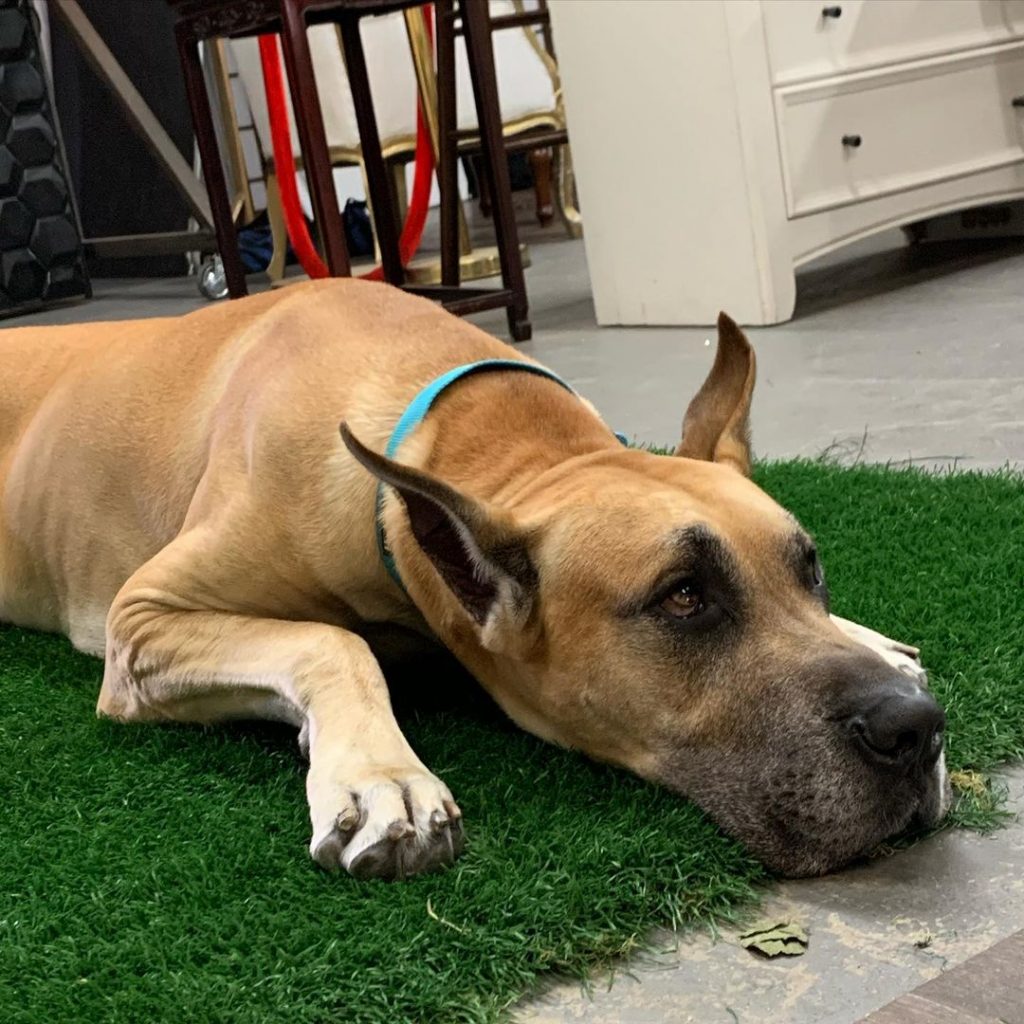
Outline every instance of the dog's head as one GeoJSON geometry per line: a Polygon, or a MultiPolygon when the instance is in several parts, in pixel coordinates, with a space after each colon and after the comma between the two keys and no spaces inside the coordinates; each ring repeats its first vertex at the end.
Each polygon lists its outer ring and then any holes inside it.
{"type": "Polygon", "coordinates": [[[815,874],[837,867],[912,824],[932,824],[944,813],[949,797],[942,756],[943,712],[921,685],[842,632],[830,618],[824,576],[812,540],[796,520],[749,480],[748,412],[755,373],[754,353],[737,325],[722,317],[715,365],[687,412],[676,458],[608,446],[548,470],[518,495],[512,507],[491,507],[432,475],[383,459],[342,430],[351,453],[401,495],[408,516],[409,588],[428,622],[517,723],[544,738],[620,765],[691,797],[770,867],[785,874],[815,874]]]}

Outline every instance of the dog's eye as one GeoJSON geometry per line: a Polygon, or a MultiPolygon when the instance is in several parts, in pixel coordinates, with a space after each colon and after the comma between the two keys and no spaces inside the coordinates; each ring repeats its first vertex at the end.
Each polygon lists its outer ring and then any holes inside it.
{"type": "Polygon", "coordinates": [[[822,567],[816,549],[812,547],[808,551],[806,557],[813,588],[819,588],[824,581],[822,567]]]}
{"type": "Polygon", "coordinates": [[[810,581],[810,589],[817,596],[828,611],[830,603],[828,589],[825,582],[823,569],[815,548],[811,548],[807,554],[808,577],[810,581]]]}
{"type": "Polygon", "coordinates": [[[692,618],[705,610],[704,600],[697,586],[689,581],[684,581],[675,587],[661,602],[661,608],[670,615],[683,619],[692,618]]]}

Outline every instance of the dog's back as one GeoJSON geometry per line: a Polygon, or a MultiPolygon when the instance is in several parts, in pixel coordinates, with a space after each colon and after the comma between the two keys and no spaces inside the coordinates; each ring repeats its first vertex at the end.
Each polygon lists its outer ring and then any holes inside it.
{"type": "MultiPolygon", "coordinates": [[[[132,367],[145,366],[171,320],[155,320],[9,329],[0,333],[0,619],[42,629],[75,633],[74,618],[102,623],[103,611],[77,609],[63,578],[70,569],[89,593],[109,594],[159,542],[159,534],[138,521],[147,511],[135,503],[141,466],[121,458],[138,438],[132,428],[139,403],[146,401],[145,387],[133,387],[132,367]]],[[[85,649],[102,650],[102,636],[82,637],[74,637],[85,649]]],[[[180,519],[180,507],[166,511],[180,519]]],[[[159,402],[159,388],[148,399],[159,402]]]]}
{"type": "Polygon", "coordinates": [[[0,621],[66,633],[81,648],[102,653],[105,612],[124,580],[181,532],[202,480],[240,474],[294,473],[293,463],[325,458],[338,447],[337,422],[354,416],[370,440],[383,440],[408,398],[397,386],[421,371],[426,379],[462,360],[509,354],[505,346],[427,303],[390,288],[346,279],[311,283],[204,308],[184,317],[0,331],[0,621]]]}
{"type": "Polygon", "coordinates": [[[77,359],[97,358],[105,340],[89,325],[75,325],[53,327],[28,327],[6,328],[0,331],[0,468],[4,465],[24,428],[55,384],[77,359]]]}
{"type": "Polygon", "coordinates": [[[0,620],[69,634],[80,647],[100,653],[106,606],[129,574],[177,534],[203,471],[212,411],[218,399],[216,373],[239,336],[239,321],[250,322],[281,299],[280,293],[249,299],[247,314],[240,318],[230,304],[207,307],[189,317],[17,328],[0,331],[0,620]]]}

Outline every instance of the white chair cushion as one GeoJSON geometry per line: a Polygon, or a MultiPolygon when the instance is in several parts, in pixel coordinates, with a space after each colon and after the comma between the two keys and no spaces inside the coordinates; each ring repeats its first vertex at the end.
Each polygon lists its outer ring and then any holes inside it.
{"type": "MultiPolygon", "coordinates": [[[[417,85],[402,13],[362,19],[361,29],[379,133],[384,151],[410,151],[415,147],[417,85]]],[[[525,120],[558,122],[551,76],[521,29],[506,29],[493,34],[502,117],[507,133],[516,130],[525,120]]],[[[328,146],[356,153],[360,146],[352,98],[335,27],[321,24],[309,30],[309,39],[328,146]]],[[[254,37],[231,41],[233,56],[251,108],[253,121],[265,154],[271,154],[269,123],[258,44],[254,37]]],[[[475,130],[477,119],[464,43],[461,37],[456,40],[458,127],[463,130],[475,130]]],[[[294,154],[301,153],[290,96],[287,99],[294,154]]],[[[492,15],[510,13],[514,8],[510,0],[491,0],[492,15]]]]}

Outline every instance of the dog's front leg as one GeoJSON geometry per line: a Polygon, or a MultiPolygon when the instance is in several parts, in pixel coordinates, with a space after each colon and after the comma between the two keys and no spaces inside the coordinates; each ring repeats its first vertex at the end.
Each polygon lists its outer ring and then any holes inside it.
{"type": "Polygon", "coordinates": [[[173,720],[205,723],[236,718],[270,718],[299,724],[310,758],[307,789],[313,832],[310,850],[317,862],[328,870],[342,867],[357,877],[398,877],[428,871],[454,860],[462,845],[461,815],[447,787],[427,770],[411,748],[395,722],[383,674],[367,644],[357,635],[334,626],[204,610],[183,594],[185,580],[173,572],[183,546],[177,541],[140,569],[121,590],[108,616],[106,666],[97,712],[125,721],[173,720]]]}
{"type": "Polygon", "coordinates": [[[834,624],[851,639],[867,647],[882,657],[885,661],[898,670],[922,683],[927,684],[927,673],[921,663],[918,648],[891,639],[877,632],[852,621],[831,615],[834,624]]]}

